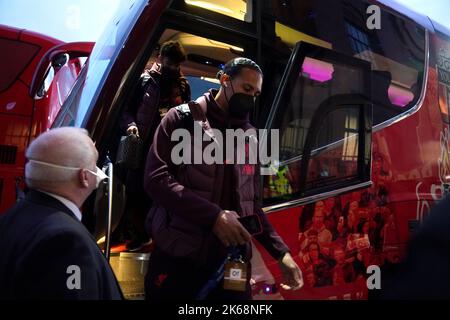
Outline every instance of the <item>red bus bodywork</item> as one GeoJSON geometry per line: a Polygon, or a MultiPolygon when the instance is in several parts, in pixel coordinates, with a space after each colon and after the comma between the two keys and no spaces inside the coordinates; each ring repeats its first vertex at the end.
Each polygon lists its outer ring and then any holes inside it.
{"type": "Polygon", "coordinates": [[[0,83],[0,202],[0,214],[15,203],[17,195],[16,188],[23,186],[22,180],[25,161],[25,149],[33,138],[50,128],[54,120],[71,89],[82,67],[80,56],[88,56],[94,44],[90,42],[66,44],[59,40],[31,31],[0,25],[0,40],[2,48],[0,55],[0,65],[3,65],[0,83]],[[68,46],[80,49],[83,53],[76,57],[72,57],[63,65],[57,68],[50,66],[51,59],[50,54],[63,53],[68,46]],[[30,96],[30,90],[35,82],[36,90],[45,87],[42,97],[30,96]],[[42,70],[38,78],[33,79],[38,68],[42,70]]]}
{"type": "MultiPolygon", "coordinates": [[[[373,217],[378,214],[384,223],[381,227],[373,226],[381,241],[376,249],[372,240],[373,235],[369,234],[370,241],[355,242],[355,248],[358,252],[356,259],[360,259],[363,273],[357,275],[347,284],[342,273],[331,275],[332,285],[317,287],[307,271],[307,264],[300,258],[299,225],[291,222],[300,220],[306,206],[298,206],[271,212],[268,216],[272,224],[291,249],[297,263],[302,267],[305,284],[303,290],[293,291],[280,290],[277,284],[283,281],[276,262],[255,242],[257,249],[254,277],[258,284],[254,288],[254,297],[261,299],[327,299],[334,300],[367,299],[369,293],[366,281],[370,273],[366,269],[372,265],[381,266],[381,276],[383,276],[383,266],[386,262],[397,264],[404,258],[410,237],[435,204],[448,192],[450,166],[449,157],[448,94],[448,84],[443,82],[448,70],[450,43],[447,35],[430,32],[427,72],[421,97],[413,111],[388,125],[374,126],[372,137],[372,161],[371,186],[360,190],[329,197],[312,204],[316,207],[321,206],[326,215],[332,211],[337,203],[341,211],[348,205],[358,218],[364,217],[374,224],[373,217]]],[[[352,263],[354,257],[342,263],[352,263]]]]}

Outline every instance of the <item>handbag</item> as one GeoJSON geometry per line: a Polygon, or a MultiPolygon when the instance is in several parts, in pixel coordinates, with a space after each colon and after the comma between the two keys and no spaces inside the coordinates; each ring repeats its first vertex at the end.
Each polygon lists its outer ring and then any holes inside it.
{"type": "Polygon", "coordinates": [[[140,167],[143,151],[143,140],[138,136],[134,134],[131,134],[126,136],[122,136],[119,145],[117,153],[116,161],[116,165],[118,165],[123,168],[130,169],[136,169],[140,167]]]}

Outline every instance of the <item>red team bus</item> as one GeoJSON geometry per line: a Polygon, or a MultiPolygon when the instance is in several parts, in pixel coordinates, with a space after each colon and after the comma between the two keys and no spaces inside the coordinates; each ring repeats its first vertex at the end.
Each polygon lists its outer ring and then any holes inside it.
{"type": "MultiPolygon", "coordinates": [[[[297,291],[283,291],[278,285],[281,279],[276,262],[256,243],[253,261],[253,291],[255,299],[368,299],[367,268],[373,264],[382,267],[397,263],[402,259],[409,238],[433,205],[447,192],[450,175],[448,113],[450,98],[450,31],[426,17],[409,10],[392,1],[318,0],[293,1],[289,0],[198,0],[131,0],[122,2],[122,7],[95,46],[72,91],[55,120],[53,127],[76,126],[88,128],[100,153],[100,165],[114,158],[120,138],[119,116],[136,91],[142,71],[155,60],[159,45],[168,40],[179,40],[188,52],[188,60],[181,68],[191,83],[192,97],[200,96],[207,88],[219,86],[213,78],[222,64],[234,57],[245,56],[254,59],[264,70],[263,93],[258,99],[253,121],[259,128],[279,129],[280,142],[277,174],[263,177],[261,196],[268,218],[288,246],[303,272],[305,287],[297,291]]],[[[116,205],[110,208],[107,225],[97,213],[97,223],[91,225],[97,238],[109,233],[110,225],[122,215],[123,187],[119,179],[114,179],[114,187],[109,194],[116,205]]],[[[101,194],[88,201],[84,210],[85,220],[98,211],[101,194]]],[[[120,267],[115,267],[126,295],[131,296],[128,285],[131,280],[120,267]]],[[[131,258],[124,253],[119,259],[131,258]]]]}
{"type": "Polygon", "coordinates": [[[4,212],[16,202],[22,181],[25,159],[24,152],[31,139],[50,128],[63,103],[68,95],[80,71],[83,64],[94,46],[94,42],[68,43],[31,31],[0,25],[0,116],[0,213],[4,212]]]}

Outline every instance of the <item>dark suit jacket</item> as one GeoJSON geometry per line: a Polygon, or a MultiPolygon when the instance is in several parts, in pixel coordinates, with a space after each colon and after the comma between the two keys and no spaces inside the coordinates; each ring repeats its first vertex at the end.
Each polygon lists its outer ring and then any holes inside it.
{"type": "Polygon", "coordinates": [[[407,255],[405,261],[401,264],[390,277],[386,277],[386,284],[382,284],[382,293],[381,297],[384,299],[405,299],[422,300],[427,299],[439,300],[441,299],[450,300],[450,196],[448,196],[436,205],[425,219],[423,223],[410,242],[407,255]]]}
{"type": "Polygon", "coordinates": [[[40,192],[31,190],[24,199],[13,207],[4,215],[0,216],[0,300],[5,299],[122,299],[122,293],[111,268],[90,233],[68,208],[59,201],[52,197],[40,192]],[[79,273],[80,289],[74,288],[79,273]],[[78,266],[80,272],[75,271],[69,266],[78,266]]]}

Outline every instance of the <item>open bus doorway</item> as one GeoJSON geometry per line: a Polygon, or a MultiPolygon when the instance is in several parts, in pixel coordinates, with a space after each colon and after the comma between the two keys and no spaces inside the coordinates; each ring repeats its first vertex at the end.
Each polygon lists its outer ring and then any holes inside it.
{"type": "MultiPolygon", "coordinates": [[[[236,57],[244,55],[244,49],[238,46],[202,36],[173,29],[165,29],[162,33],[145,65],[144,71],[150,69],[157,60],[160,46],[167,41],[178,41],[183,47],[187,54],[187,60],[181,64],[181,74],[188,80],[191,91],[191,99],[194,100],[210,89],[217,89],[221,86],[216,76],[226,62],[236,57]]],[[[113,240],[111,250],[110,262],[126,298],[133,299],[144,299],[144,279],[148,266],[148,262],[153,246],[151,241],[137,252],[127,252],[125,244],[130,241],[134,232],[126,204],[123,211],[113,213],[113,240]]],[[[96,235],[99,244],[103,246],[105,239],[103,218],[96,217],[96,235]],[[102,223],[102,227],[97,226],[102,223]]],[[[131,101],[137,90],[133,90],[124,101],[131,101]]],[[[110,148],[112,156],[117,146],[111,144],[110,148]]],[[[120,182],[116,182],[120,184],[119,189],[123,192],[124,185],[120,182]]],[[[121,177],[120,169],[116,166],[115,170],[121,177]]],[[[160,110],[160,114],[164,115],[168,110],[160,110]]],[[[148,150],[143,150],[146,155],[148,150]]]]}

